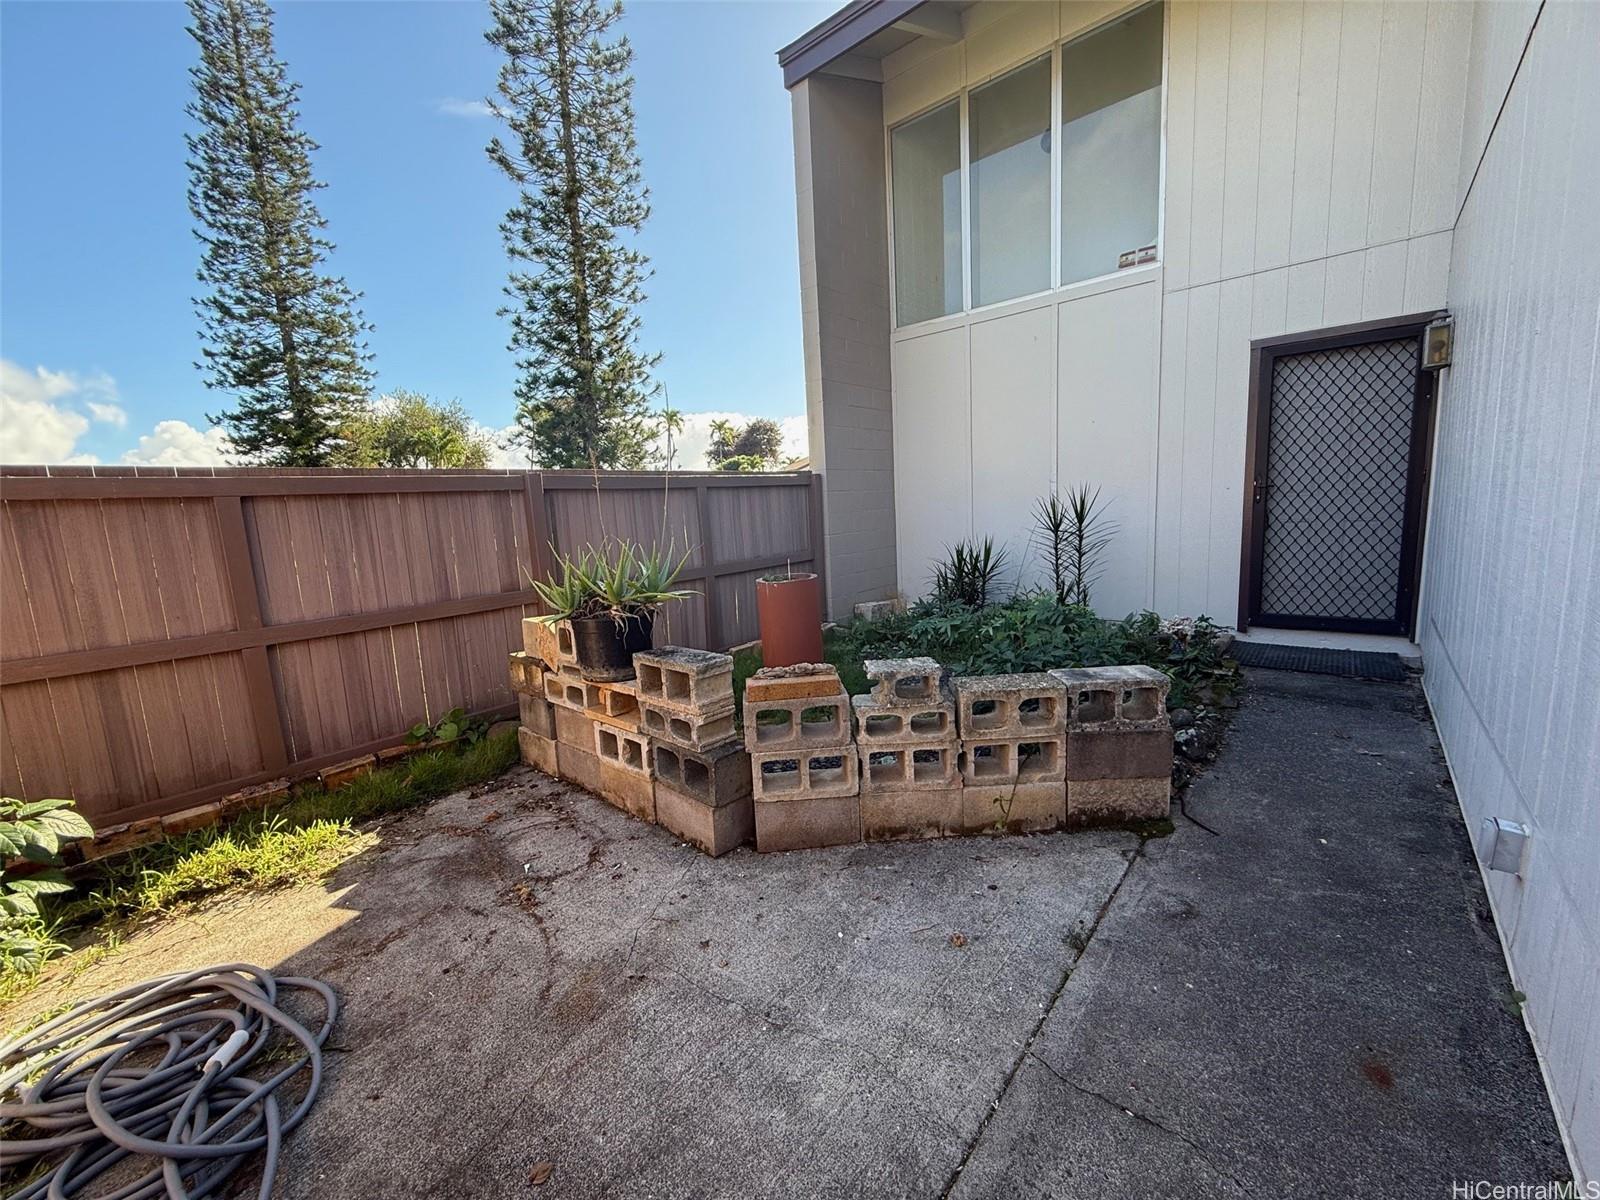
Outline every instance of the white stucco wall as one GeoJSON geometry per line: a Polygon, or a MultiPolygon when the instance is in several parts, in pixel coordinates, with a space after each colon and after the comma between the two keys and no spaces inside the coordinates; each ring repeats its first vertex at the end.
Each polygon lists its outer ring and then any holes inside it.
{"type": "Polygon", "coordinates": [[[1526,874],[1485,873],[1495,917],[1579,1175],[1600,1180],[1600,710],[1596,706],[1600,634],[1600,256],[1593,225],[1600,188],[1600,6],[1551,0],[1528,41],[1536,4],[1495,6],[1473,37],[1471,86],[1474,118],[1460,178],[1473,181],[1458,222],[1448,299],[1456,321],[1456,351],[1441,395],[1422,605],[1425,684],[1467,823],[1476,842],[1483,818],[1501,816],[1527,823],[1533,831],[1526,874]]]}

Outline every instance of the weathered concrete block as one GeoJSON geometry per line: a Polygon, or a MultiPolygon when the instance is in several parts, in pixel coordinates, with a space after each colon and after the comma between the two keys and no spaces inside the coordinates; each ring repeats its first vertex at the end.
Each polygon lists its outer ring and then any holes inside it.
{"type": "Polygon", "coordinates": [[[602,762],[647,778],[654,778],[654,763],[648,738],[643,735],[596,722],[593,726],[593,751],[602,762]]]}
{"type": "Polygon", "coordinates": [[[162,834],[167,837],[176,836],[215,825],[219,821],[220,809],[220,802],[212,802],[162,816],[160,820],[162,834]]]}
{"type": "Polygon", "coordinates": [[[856,747],[852,745],[818,750],[792,751],[751,755],[753,796],[757,802],[772,802],[800,798],[818,798],[856,795],[859,790],[859,766],[856,747]]]}
{"type": "Polygon", "coordinates": [[[954,704],[886,706],[870,695],[858,695],[850,698],[855,718],[857,742],[863,745],[882,743],[892,745],[919,742],[942,743],[958,736],[954,704]]]}
{"type": "Polygon", "coordinates": [[[1070,700],[1069,721],[1075,727],[1155,728],[1167,722],[1166,703],[1172,681],[1165,673],[1147,666],[1133,665],[1055,670],[1049,673],[1068,689],[1070,700]]]}
{"type": "Polygon", "coordinates": [[[1062,827],[1066,821],[1067,785],[1063,782],[1039,782],[1041,783],[969,784],[963,788],[962,807],[962,828],[969,833],[1011,833],[1044,832],[1062,827]]]}
{"type": "Polygon", "coordinates": [[[962,777],[967,785],[1009,782],[1030,783],[1065,781],[1064,738],[1059,737],[1044,739],[1023,738],[1003,739],[962,739],[962,777]]]}
{"type": "Polygon", "coordinates": [[[634,655],[634,661],[638,700],[689,714],[720,712],[733,707],[732,659],[729,655],[688,648],[661,647],[649,652],[634,655]]]}
{"type": "Polygon", "coordinates": [[[653,739],[651,744],[657,781],[709,807],[718,807],[750,799],[752,792],[751,764],[748,753],[736,742],[729,742],[705,752],[699,752],[653,739]]]}
{"type": "Polygon", "coordinates": [[[557,763],[559,777],[598,795],[600,790],[600,761],[596,755],[565,742],[558,740],[556,745],[557,763]]]}
{"type": "Polygon", "coordinates": [[[371,772],[376,764],[376,756],[369,754],[341,762],[322,769],[318,774],[319,781],[326,790],[334,791],[371,772]]]}
{"type": "Polygon", "coordinates": [[[1066,779],[1071,780],[1100,780],[1168,777],[1172,769],[1173,737],[1170,728],[1141,729],[1092,726],[1084,729],[1069,728],[1066,737],[1066,779]]]}
{"type": "Polygon", "coordinates": [[[542,662],[523,651],[514,651],[508,657],[508,673],[512,689],[518,693],[544,698],[544,676],[545,672],[542,662]]]}
{"type": "Polygon", "coordinates": [[[548,669],[553,670],[566,666],[577,669],[577,662],[570,621],[565,620],[557,621],[547,617],[533,617],[522,620],[523,650],[532,658],[542,661],[548,669]]]}
{"type": "Polygon", "coordinates": [[[864,785],[860,800],[862,834],[865,841],[935,838],[963,833],[963,788],[958,785],[946,788],[919,788],[908,790],[868,790],[864,785]]]}
{"type": "Polygon", "coordinates": [[[623,728],[635,730],[639,728],[640,714],[635,687],[631,682],[623,683],[592,683],[586,690],[587,710],[592,718],[623,728]]]}
{"type": "Polygon", "coordinates": [[[543,677],[545,698],[551,704],[580,711],[587,711],[600,707],[598,696],[598,685],[584,680],[579,675],[560,672],[546,672],[543,677]]]}
{"type": "Polygon", "coordinates": [[[659,706],[640,699],[641,727],[651,738],[665,740],[696,751],[710,750],[731,742],[737,744],[735,720],[732,707],[706,714],[693,714],[681,710],[659,706]]]}
{"type": "Polygon", "coordinates": [[[555,740],[591,755],[594,751],[594,722],[586,713],[564,706],[554,706],[552,710],[554,720],[555,740]]]}
{"type": "Polygon", "coordinates": [[[954,680],[960,735],[964,738],[997,738],[1025,736],[1058,737],[1064,732],[1068,716],[1067,689],[1064,683],[1046,672],[1019,674],[961,677],[954,680]]]}
{"type": "Polygon", "coordinates": [[[1067,824],[1070,829],[1162,819],[1170,815],[1170,772],[1157,778],[1129,779],[1074,780],[1067,783],[1067,824]]]}
{"type": "Polygon", "coordinates": [[[930,657],[915,657],[902,659],[865,660],[864,670],[872,684],[871,698],[878,704],[885,707],[938,704],[944,699],[941,686],[943,667],[930,657]]]}
{"type": "Polygon", "coordinates": [[[814,697],[830,697],[842,691],[843,687],[835,667],[826,663],[803,663],[782,667],[764,667],[747,679],[744,692],[744,703],[802,699],[814,697]]]}
{"type": "Polygon", "coordinates": [[[555,728],[554,707],[541,695],[537,697],[519,694],[519,710],[520,726],[548,739],[555,737],[555,728]]]}
{"type": "Polygon", "coordinates": [[[715,858],[753,839],[755,830],[754,806],[748,793],[740,800],[725,804],[710,806],[680,791],[658,778],[655,785],[656,823],[715,858]]]}
{"type": "Polygon", "coordinates": [[[942,745],[921,744],[894,746],[873,745],[857,747],[861,768],[861,792],[944,789],[961,786],[962,779],[959,767],[959,744],[953,739],[942,745]]]}
{"type": "Polygon", "coordinates": [[[601,756],[598,769],[599,779],[598,794],[608,802],[639,819],[653,823],[656,819],[656,800],[654,783],[651,778],[601,756]]]}
{"type": "Polygon", "coordinates": [[[766,852],[804,849],[856,843],[861,840],[861,822],[859,797],[853,796],[791,799],[752,805],[757,851],[766,852]]]}
{"type": "Polygon", "coordinates": [[[223,797],[220,803],[222,820],[229,820],[248,811],[258,810],[285,801],[289,798],[291,785],[287,778],[281,778],[240,790],[223,797]]]}
{"type": "Polygon", "coordinates": [[[790,699],[746,701],[744,709],[745,743],[748,750],[761,752],[812,747],[834,747],[850,743],[852,730],[849,697],[841,690],[829,695],[790,699]]]}
{"type": "Polygon", "coordinates": [[[854,607],[854,614],[857,618],[869,622],[880,620],[885,617],[905,610],[904,600],[897,598],[859,602],[854,607]]]}
{"type": "Polygon", "coordinates": [[[549,775],[559,777],[560,773],[557,751],[558,744],[553,737],[544,736],[528,728],[520,728],[518,733],[520,756],[523,763],[549,775]]]}

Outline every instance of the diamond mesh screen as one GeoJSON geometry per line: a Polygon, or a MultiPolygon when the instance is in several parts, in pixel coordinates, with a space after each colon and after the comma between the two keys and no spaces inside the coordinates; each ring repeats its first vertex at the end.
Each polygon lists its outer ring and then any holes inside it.
{"type": "Polygon", "coordinates": [[[1415,337],[1281,357],[1273,367],[1261,597],[1262,614],[1392,622],[1396,619],[1405,515],[1409,449],[1419,346],[1415,337]]]}

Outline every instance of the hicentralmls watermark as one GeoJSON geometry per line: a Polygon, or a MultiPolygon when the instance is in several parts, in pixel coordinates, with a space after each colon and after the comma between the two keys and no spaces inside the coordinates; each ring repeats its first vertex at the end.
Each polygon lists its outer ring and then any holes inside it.
{"type": "Polygon", "coordinates": [[[1557,1182],[1500,1184],[1485,1180],[1453,1181],[1450,1188],[1451,1200],[1600,1200],[1600,1180],[1593,1180],[1583,1183],[1569,1181],[1557,1182]]]}

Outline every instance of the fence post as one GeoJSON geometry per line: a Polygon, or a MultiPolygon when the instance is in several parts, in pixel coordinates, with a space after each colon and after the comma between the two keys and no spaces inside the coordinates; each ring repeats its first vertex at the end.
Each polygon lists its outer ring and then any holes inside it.
{"type": "MultiPolygon", "coordinates": [[[[224,562],[235,612],[236,627],[241,630],[252,630],[264,627],[258,588],[248,542],[241,495],[213,497],[222,546],[224,562]]],[[[240,650],[248,699],[265,770],[284,770],[290,763],[267,649],[261,645],[240,650]]]]}

